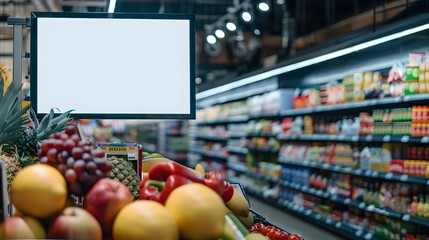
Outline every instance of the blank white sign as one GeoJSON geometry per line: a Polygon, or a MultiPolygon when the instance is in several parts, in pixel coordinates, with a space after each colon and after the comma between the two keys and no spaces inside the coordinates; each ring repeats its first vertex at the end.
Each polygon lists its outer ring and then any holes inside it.
{"type": "Polygon", "coordinates": [[[75,109],[74,114],[191,114],[190,35],[190,24],[188,19],[142,19],[66,18],[42,18],[37,18],[37,113],[48,113],[51,108],[58,108],[62,112],[71,109],[75,109]]]}

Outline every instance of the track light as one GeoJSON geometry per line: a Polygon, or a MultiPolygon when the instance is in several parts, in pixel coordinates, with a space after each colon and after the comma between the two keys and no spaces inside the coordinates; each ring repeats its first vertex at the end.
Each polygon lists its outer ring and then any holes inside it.
{"type": "Polygon", "coordinates": [[[253,9],[251,4],[247,3],[248,4],[243,4],[243,9],[240,15],[242,20],[247,23],[253,21],[253,9]]]}
{"type": "Polygon", "coordinates": [[[209,34],[208,36],[207,34],[206,41],[210,44],[215,44],[216,42],[217,41],[215,36],[211,34],[209,34]]]}
{"type": "Polygon", "coordinates": [[[270,9],[270,7],[267,1],[262,1],[260,2],[259,2],[257,6],[260,11],[263,12],[268,12],[270,9]]]}
{"type": "Polygon", "coordinates": [[[250,22],[252,20],[252,16],[249,11],[246,10],[242,12],[241,15],[242,20],[246,22],[250,22]]]}
{"type": "Polygon", "coordinates": [[[226,23],[226,27],[230,32],[231,30],[231,32],[236,30],[237,28],[236,24],[234,22],[230,21],[226,23]]]}
{"type": "Polygon", "coordinates": [[[223,30],[219,29],[218,28],[215,32],[215,36],[220,39],[221,39],[225,37],[225,32],[223,30]]]}

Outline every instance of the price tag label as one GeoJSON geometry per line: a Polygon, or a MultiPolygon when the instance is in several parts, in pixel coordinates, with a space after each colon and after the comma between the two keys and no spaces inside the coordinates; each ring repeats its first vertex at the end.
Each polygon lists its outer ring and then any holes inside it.
{"type": "Polygon", "coordinates": [[[327,223],[325,224],[331,224],[332,222],[332,220],[328,218],[327,218],[325,222],[327,223]]]}
{"type": "Polygon", "coordinates": [[[335,195],[334,194],[331,198],[332,201],[336,201],[338,197],[335,195]]]}
{"type": "Polygon", "coordinates": [[[342,225],[342,223],[341,222],[337,222],[335,225],[336,228],[340,228],[342,225]]]}
{"type": "Polygon", "coordinates": [[[351,141],[356,142],[359,140],[359,136],[352,136],[351,141]]]}
{"type": "Polygon", "coordinates": [[[325,192],[323,195],[324,198],[328,198],[329,197],[329,193],[325,192]]]}
{"type": "Polygon", "coordinates": [[[366,239],[364,240],[368,240],[372,239],[372,236],[374,236],[370,233],[367,233],[364,238],[366,239]]]}
{"type": "Polygon", "coordinates": [[[361,230],[359,230],[354,234],[358,237],[360,237],[363,233],[363,231],[361,230]]]}
{"type": "Polygon", "coordinates": [[[311,194],[315,194],[316,190],[312,188],[311,187],[310,192],[311,194]]]}
{"type": "Polygon", "coordinates": [[[429,143],[429,137],[427,136],[426,136],[421,139],[421,143],[429,143]]]}
{"type": "Polygon", "coordinates": [[[348,198],[347,197],[344,201],[344,204],[348,205],[349,203],[350,205],[351,200],[348,198]]]}
{"type": "Polygon", "coordinates": [[[426,184],[429,185],[429,179],[426,184]]]}
{"type": "Polygon", "coordinates": [[[402,217],[402,221],[404,221],[408,222],[410,219],[410,215],[408,214],[404,214],[402,217]]]}
{"type": "Polygon", "coordinates": [[[322,165],[323,170],[324,169],[328,169],[329,168],[329,164],[326,163],[322,165]]]}
{"type": "Polygon", "coordinates": [[[362,174],[362,170],[358,169],[359,170],[355,170],[355,174],[357,175],[361,175],[362,174]]]}
{"type": "Polygon", "coordinates": [[[380,175],[379,174],[377,171],[375,171],[371,173],[371,177],[376,178],[380,175]]]}
{"type": "Polygon", "coordinates": [[[385,178],[386,179],[390,180],[391,178],[392,180],[393,174],[389,172],[390,173],[386,173],[385,178]]]}
{"type": "Polygon", "coordinates": [[[310,162],[310,164],[309,165],[313,167],[317,166],[316,165],[316,163],[314,162],[310,162]]]}
{"type": "Polygon", "coordinates": [[[333,169],[335,171],[339,171],[341,167],[337,165],[335,165],[333,169]]]}
{"type": "Polygon", "coordinates": [[[364,209],[366,204],[363,202],[361,202],[358,207],[361,209],[364,209]]]}
{"type": "Polygon", "coordinates": [[[407,182],[408,178],[408,175],[402,175],[401,174],[400,181],[405,182],[407,182]]]}
{"type": "Polygon", "coordinates": [[[314,217],[318,220],[322,219],[321,218],[321,215],[319,214],[318,214],[314,217]]]}
{"type": "Polygon", "coordinates": [[[305,161],[303,161],[303,165],[306,166],[310,165],[309,164],[309,161],[307,160],[305,161]]]}
{"type": "Polygon", "coordinates": [[[372,135],[368,135],[365,137],[365,141],[370,142],[371,142],[373,138],[372,135]]]}
{"type": "Polygon", "coordinates": [[[305,211],[305,215],[309,216],[310,214],[311,216],[312,211],[308,209],[308,210],[305,211]]]}
{"type": "Polygon", "coordinates": [[[366,208],[368,212],[369,211],[374,211],[374,207],[375,209],[374,205],[370,205],[366,208]]]}
{"type": "Polygon", "coordinates": [[[318,190],[316,193],[316,195],[321,196],[323,195],[323,191],[322,190],[318,190]]]}
{"type": "Polygon", "coordinates": [[[303,191],[307,191],[308,189],[308,187],[306,186],[304,186],[300,189],[303,191]]]}
{"type": "Polygon", "coordinates": [[[400,141],[403,143],[408,143],[410,138],[408,135],[403,135],[405,136],[402,136],[400,141]]]}
{"type": "Polygon", "coordinates": [[[294,205],[293,208],[293,210],[297,211],[299,207],[297,206],[299,205],[294,205]]]}
{"type": "Polygon", "coordinates": [[[391,138],[391,136],[390,135],[387,135],[383,136],[383,137],[382,141],[385,142],[390,142],[391,138]]]}

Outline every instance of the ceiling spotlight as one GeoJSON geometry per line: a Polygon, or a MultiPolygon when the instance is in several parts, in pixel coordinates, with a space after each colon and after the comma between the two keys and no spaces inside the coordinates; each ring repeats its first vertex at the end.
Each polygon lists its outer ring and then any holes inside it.
{"type": "Polygon", "coordinates": [[[242,20],[246,22],[250,22],[252,20],[252,16],[249,11],[246,10],[242,12],[241,15],[242,20]]]}
{"type": "Polygon", "coordinates": [[[261,33],[259,29],[255,29],[254,32],[255,35],[259,36],[261,33]]]}
{"type": "Polygon", "coordinates": [[[260,1],[262,2],[259,2],[257,6],[258,6],[258,9],[262,12],[266,12],[270,10],[270,8],[269,4],[265,1],[260,1]]]}
{"type": "Polygon", "coordinates": [[[215,32],[215,36],[220,39],[221,39],[225,37],[225,32],[223,30],[219,29],[218,28],[215,32]]]}
{"type": "Polygon", "coordinates": [[[215,44],[216,42],[216,37],[214,35],[210,34],[208,36],[207,34],[206,41],[210,44],[215,44]]]}
{"type": "Polygon", "coordinates": [[[236,24],[232,22],[227,22],[226,24],[226,28],[230,31],[235,31],[237,28],[236,24]]]}

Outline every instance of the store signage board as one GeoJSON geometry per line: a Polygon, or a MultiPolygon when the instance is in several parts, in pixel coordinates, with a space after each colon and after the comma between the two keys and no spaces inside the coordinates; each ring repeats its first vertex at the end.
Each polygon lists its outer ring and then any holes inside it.
{"type": "Polygon", "coordinates": [[[110,13],[32,13],[31,30],[31,105],[39,116],[49,113],[51,108],[57,108],[60,112],[75,109],[72,115],[77,118],[126,119],[195,119],[195,37],[194,16],[186,14],[132,14],[110,13]]]}

